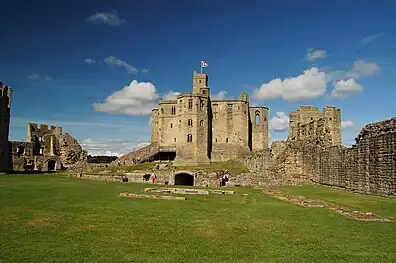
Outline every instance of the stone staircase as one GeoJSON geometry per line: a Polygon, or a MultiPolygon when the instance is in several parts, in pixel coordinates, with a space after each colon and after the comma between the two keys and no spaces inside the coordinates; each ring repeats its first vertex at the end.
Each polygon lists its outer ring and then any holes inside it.
{"type": "Polygon", "coordinates": [[[157,144],[153,143],[150,144],[144,147],[120,157],[120,161],[121,165],[127,165],[139,163],[143,163],[148,161],[154,156],[160,152],[160,148],[157,144]]]}

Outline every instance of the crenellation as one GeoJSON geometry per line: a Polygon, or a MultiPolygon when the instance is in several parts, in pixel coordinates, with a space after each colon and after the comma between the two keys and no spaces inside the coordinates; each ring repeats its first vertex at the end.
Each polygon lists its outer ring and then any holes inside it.
{"type": "MultiPolygon", "coordinates": [[[[160,157],[160,147],[168,147],[175,150],[174,164],[194,164],[207,163],[220,160],[225,161],[237,158],[251,151],[254,144],[254,150],[268,149],[268,107],[257,107],[250,109],[248,94],[242,92],[239,99],[233,99],[211,100],[208,85],[208,76],[203,73],[193,72],[193,92],[184,93],[177,96],[176,100],[160,100],[158,109],[153,109],[151,117],[151,142],[153,146],[146,149],[151,154],[142,153],[145,157],[140,158],[139,162],[154,160],[160,157]],[[252,110],[257,111],[262,121],[257,124],[252,125],[252,120],[256,120],[251,115],[252,110]]],[[[123,163],[137,159],[136,154],[130,153],[125,158],[121,157],[123,163]]]]}

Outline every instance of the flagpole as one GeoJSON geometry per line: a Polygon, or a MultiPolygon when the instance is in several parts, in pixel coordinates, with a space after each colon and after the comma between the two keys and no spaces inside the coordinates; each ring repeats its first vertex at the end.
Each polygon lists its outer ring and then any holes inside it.
{"type": "Polygon", "coordinates": [[[203,67],[202,62],[201,60],[200,67],[200,72],[202,75],[203,71],[203,67]]]}

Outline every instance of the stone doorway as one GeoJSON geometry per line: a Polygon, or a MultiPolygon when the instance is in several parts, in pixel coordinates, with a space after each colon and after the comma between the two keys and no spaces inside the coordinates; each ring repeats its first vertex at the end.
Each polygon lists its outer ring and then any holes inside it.
{"type": "Polygon", "coordinates": [[[184,173],[179,173],[175,175],[174,185],[195,186],[194,185],[194,176],[188,173],[182,172],[184,173]]]}
{"type": "Polygon", "coordinates": [[[54,160],[49,160],[48,163],[48,171],[55,171],[56,169],[56,161],[54,160]]]}

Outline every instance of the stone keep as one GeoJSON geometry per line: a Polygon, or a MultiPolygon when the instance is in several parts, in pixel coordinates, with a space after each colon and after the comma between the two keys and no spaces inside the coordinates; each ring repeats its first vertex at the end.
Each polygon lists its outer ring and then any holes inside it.
{"type": "Polygon", "coordinates": [[[211,100],[208,84],[208,78],[206,74],[193,72],[193,92],[179,95],[176,100],[161,100],[158,108],[152,110],[151,133],[151,145],[157,145],[159,150],[165,148],[169,151],[176,152],[175,164],[190,164],[194,165],[208,163],[212,161],[224,161],[236,158],[240,155],[253,151],[268,149],[268,107],[250,107],[247,93],[242,93],[240,98],[231,100],[211,100]]]}

